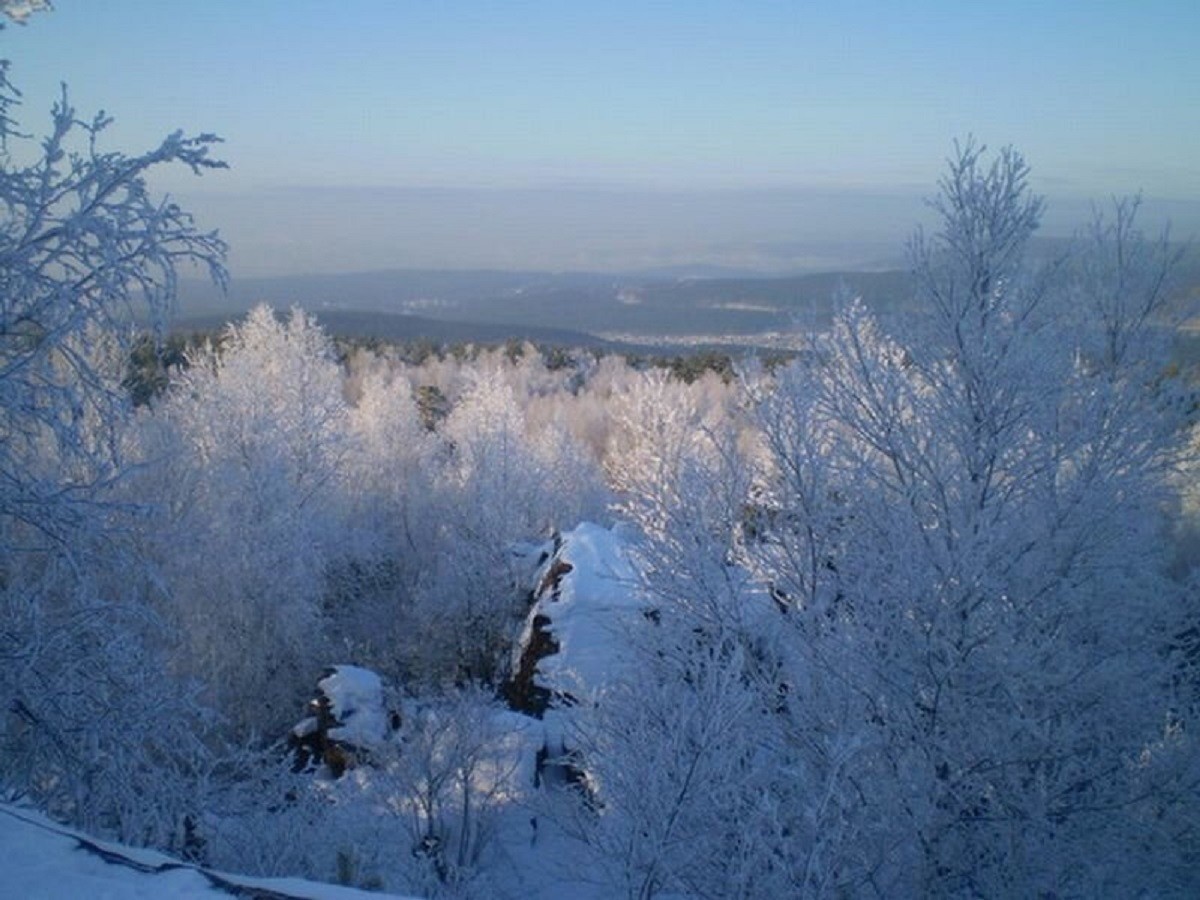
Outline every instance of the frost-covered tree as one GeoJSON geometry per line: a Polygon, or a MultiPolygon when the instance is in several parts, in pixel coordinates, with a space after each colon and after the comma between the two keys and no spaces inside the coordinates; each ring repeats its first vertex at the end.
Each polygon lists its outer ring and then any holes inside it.
{"type": "Polygon", "coordinates": [[[489,377],[484,370],[458,402],[438,432],[446,443],[436,490],[440,506],[436,513],[441,541],[422,592],[422,619],[434,627],[443,664],[453,661],[452,678],[496,683],[501,676],[522,616],[528,564],[518,551],[522,545],[546,539],[554,529],[576,522],[590,500],[602,494],[598,468],[564,431],[551,428],[534,437],[528,434],[523,409],[513,389],[498,379],[489,377]]]}
{"type": "Polygon", "coordinates": [[[424,425],[410,381],[402,374],[374,370],[363,376],[357,387],[358,397],[348,414],[348,451],[344,460],[344,548],[326,573],[326,608],[332,639],[360,662],[378,669],[401,684],[409,679],[424,650],[414,600],[430,561],[439,555],[439,519],[434,487],[442,460],[438,439],[424,425]]]}
{"type": "Polygon", "coordinates": [[[0,12],[11,20],[19,24],[25,24],[27,19],[36,12],[50,10],[52,6],[49,0],[0,0],[0,12]]]}
{"type": "Polygon", "coordinates": [[[796,883],[793,871],[803,862],[784,853],[783,831],[801,824],[793,771],[779,764],[772,708],[762,704],[765,696],[747,675],[752,665],[734,633],[720,640],[688,641],[688,621],[662,619],[644,635],[628,636],[646,650],[637,666],[603,690],[581,698],[566,736],[573,764],[586,773],[586,796],[571,788],[553,799],[552,818],[585,847],[585,857],[595,863],[596,878],[630,898],[677,896],[717,898],[794,896],[796,883]],[[681,640],[692,644],[688,654],[680,654],[681,640]]]}
{"type": "MultiPolygon", "coordinates": [[[[52,111],[48,133],[36,143],[12,119],[19,99],[4,64],[0,72],[0,698],[0,781],[31,794],[56,813],[134,840],[167,840],[176,823],[165,810],[182,791],[169,775],[188,765],[201,715],[187,692],[165,676],[161,657],[164,634],[145,600],[154,583],[128,540],[136,511],[122,492],[129,468],[120,428],[128,413],[128,399],[120,383],[137,316],[160,325],[172,303],[178,268],[198,263],[221,281],[224,244],[213,234],[202,233],[176,204],[151,197],[145,182],[149,170],[179,163],[198,173],[223,165],[209,156],[215,137],[171,135],[158,147],[136,156],[103,149],[107,116],[80,120],[64,92],[52,111]],[[144,804],[145,796],[162,794],[161,805],[144,804]]],[[[3,13],[23,15],[46,4],[5,4],[3,13]]]]}
{"type": "Polygon", "coordinates": [[[0,80],[0,208],[0,341],[0,421],[7,438],[0,447],[0,512],[3,544],[22,543],[7,531],[19,524],[60,547],[93,504],[98,491],[117,477],[123,465],[104,424],[119,420],[127,399],[119,384],[124,352],[134,337],[135,315],[147,315],[160,327],[172,303],[179,266],[201,264],[222,282],[224,244],[214,235],[198,231],[189,215],[173,203],[152,198],[144,178],[153,167],[180,163],[198,172],[223,166],[208,155],[216,137],[171,135],[158,148],[136,157],[102,149],[103,132],[111,120],[102,115],[82,122],[64,94],[53,110],[50,129],[34,162],[21,163],[26,138],[8,116],[17,99],[6,79],[0,80]]]}
{"type": "Polygon", "coordinates": [[[392,756],[384,763],[379,778],[389,813],[403,824],[404,838],[397,849],[402,855],[392,863],[405,871],[405,889],[430,897],[490,896],[496,893],[487,886],[489,863],[494,867],[500,813],[507,804],[521,801],[528,786],[531,765],[528,721],[500,707],[490,690],[470,686],[408,704],[392,756]]]}
{"type": "Polygon", "coordinates": [[[324,645],[322,598],[327,567],[343,553],[346,530],[340,527],[346,456],[351,451],[347,405],[342,396],[341,373],[326,335],[305,313],[295,310],[283,322],[262,305],[227,329],[219,345],[200,348],[146,423],[145,449],[160,468],[149,473],[141,489],[165,506],[166,518],[151,536],[168,588],[164,609],[181,634],[181,670],[208,683],[213,701],[238,725],[273,730],[285,727],[314,670],[328,663],[317,654],[324,645]]]}
{"type": "Polygon", "coordinates": [[[693,387],[672,379],[664,370],[635,373],[607,398],[611,423],[604,465],[623,512],[649,534],[663,534],[670,509],[687,490],[688,482],[697,487],[696,468],[713,467],[723,451],[725,417],[721,404],[693,387]]]}
{"type": "MultiPolygon", "coordinates": [[[[725,769],[678,814],[720,820],[721,805],[736,801],[739,824],[762,840],[755,879],[737,874],[742,856],[727,852],[706,880],[757,896],[1133,894],[1146,888],[1180,897],[1195,889],[1197,764],[1191,737],[1191,693],[1174,650],[1197,614],[1187,588],[1169,577],[1164,516],[1181,459],[1187,410],[1158,350],[1170,324],[1170,247],[1136,232],[1129,205],[1119,205],[1113,223],[1096,223],[1070,257],[1038,267],[1028,249],[1042,209],[1027,187],[1027,166],[1011,149],[990,161],[970,143],[953,158],[935,204],[942,226],[910,244],[921,314],[886,327],[859,303],[850,303],[808,356],[757,387],[755,416],[760,438],[748,468],[715,429],[639,445],[652,449],[631,472],[625,509],[641,521],[648,542],[638,554],[646,587],[660,606],[643,657],[662,689],[633,691],[607,708],[608,721],[580,738],[596,760],[602,805],[606,772],[612,807],[600,807],[596,837],[610,863],[672,875],[650,891],[679,890],[713,858],[658,839],[682,787],[640,771],[631,731],[645,736],[642,747],[687,749],[692,720],[671,711],[724,709],[705,689],[705,673],[748,693],[754,724],[729,730],[728,759],[753,759],[745,770],[725,769]]],[[[650,406],[665,425],[685,409],[650,406]]]]}
{"type": "Polygon", "coordinates": [[[1151,349],[1165,323],[1167,247],[1141,239],[1122,205],[1114,228],[1097,227],[1080,255],[1048,269],[1031,268],[1026,248],[1040,217],[1041,201],[1028,193],[1025,161],[1009,149],[987,164],[981,148],[968,143],[952,161],[937,201],[941,230],[914,238],[911,258],[926,316],[892,334],[858,304],[842,313],[814,362],[786,375],[763,410],[776,501],[757,553],[761,574],[788,593],[790,625],[810,666],[806,701],[821,709],[847,708],[873,774],[862,815],[896,823],[891,851],[877,863],[886,888],[930,894],[1112,893],[1151,883],[1178,891],[1186,872],[1179,854],[1196,833],[1185,812],[1196,774],[1177,723],[1168,648],[1186,621],[1183,592],[1165,577],[1161,514],[1182,431],[1176,402],[1151,349]]]}

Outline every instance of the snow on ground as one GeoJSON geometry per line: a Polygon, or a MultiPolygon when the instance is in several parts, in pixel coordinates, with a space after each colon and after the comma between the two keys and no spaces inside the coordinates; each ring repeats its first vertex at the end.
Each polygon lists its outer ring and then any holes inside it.
{"type": "Polygon", "coordinates": [[[0,898],[27,900],[144,900],[189,900],[193,898],[228,898],[232,895],[269,900],[384,900],[388,895],[288,878],[255,878],[212,871],[187,864],[155,851],[126,847],[97,840],[60,825],[31,810],[0,803],[0,858],[3,862],[3,873],[0,877],[0,898]]]}

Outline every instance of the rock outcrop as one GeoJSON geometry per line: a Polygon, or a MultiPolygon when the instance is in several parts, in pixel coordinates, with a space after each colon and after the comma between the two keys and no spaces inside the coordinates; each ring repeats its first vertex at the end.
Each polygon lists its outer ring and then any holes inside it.
{"type": "Polygon", "coordinates": [[[323,766],[334,779],[358,764],[389,737],[400,725],[399,715],[386,709],[382,681],[375,672],[351,665],[336,665],[326,669],[317,684],[316,694],[307,706],[309,714],[292,729],[288,742],[293,754],[293,771],[317,771],[323,766]]]}
{"type": "Polygon", "coordinates": [[[511,676],[501,690],[511,709],[543,720],[544,744],[538,754],[538,778],[572,782],[581,780],[583,775],[562,761],[568,757],[571,708],[602,691],[612,679],[623,677],[632,663],[627,640],[629,628],[646,627],[647,607],[627,559],[627,540],[615,531],[587,522],[556,539],[533,577],[532,602],[521,639],[515,648],[511,676]]]}

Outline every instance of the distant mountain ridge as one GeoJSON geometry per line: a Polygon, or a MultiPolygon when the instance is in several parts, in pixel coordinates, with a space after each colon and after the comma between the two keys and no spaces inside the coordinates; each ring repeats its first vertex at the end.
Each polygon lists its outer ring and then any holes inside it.
{"type": "MultiPolygon", "coordinates": [[[[282,310],[298,305],[317,316],[332,334],[402,340],[425,338],[440,342],[498,342],[527,338],[539,343],[610,347],[617,336],[643,342],[662,338],[673,344],[681,339],[720,336],[723,343],[757,344],[756,336],[825,327],[838,304],[854,296],[882,315],[913,310],[914,291],[908,271],[900,268],[778,275],[764,275],[700,265],[626,273],[406,269],[234,279],[225,296],[209,282],[183,280],[179,288],[178,330],[214,327],[264,301],[282,310]]],[[[1200,252],[1186,246],[1176,276],[1186,291],[1200,285],[1200,252]]],[[[1045,261],[1061,258],[1071,247],[1067,239],[1045,238],[1036,240],[1030,257],[1045,261]]]]}
{"type": "MultiPolygon", "coordinates": [[[[540,345],[580,347],[619,352],[630,349],[623,345],[581,332],[549,327],[527,327],[490,323],[465,323],[441,320],[415,315],[354,310],[324,309],[315,311],[316,318],[327,333],[340,337],[402,342],[427,341],[441,345],[464,343],[499,344],[512,340],[527,340],[540,345]]],[[[239,316],[240,311],[178,318],[173,325],[176,331],[215,331],[239,316]]]]}
{"type": "Polygon", "coordinates": [[[663,275],[473,271],[391,270],[387,271],[235,280],[226,296],[206,282],[188,281],[181,283],[177,328],[183,330],[214,326],[262,302],[284,309],[299,305],[317,316],[333,334],[347,329],[357,336],[396,337],[474,334],[473,340],[525,338],[539,342],[597,346],[608,333],[643,337],[705,335],[746,336],[792,329],[798,324],[827,322],[838,292],[860,295],[875,308],[902,305],[909,294],[905,272],[854,272],[791,276],[667,277],[663,275]]]}

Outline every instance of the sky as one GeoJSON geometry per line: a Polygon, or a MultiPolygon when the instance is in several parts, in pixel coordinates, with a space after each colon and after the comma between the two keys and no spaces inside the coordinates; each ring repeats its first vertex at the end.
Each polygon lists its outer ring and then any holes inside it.
{"type": "Polygon", "coordinates": [[[125,151],[147,148],[172,129],[218,132],[230,170],[196,180],[180,171],[155,180],[230,238],[234,274],[404,266],[605,269],[695,261],[763,269],[804,267],[850,252],[865,261],[894,246],[921,216],[955,140],[972,135],[993,147],[1012,143],[1030,160],[1034,187],[1051,199],[1046,230],[1065,232],[1087,214],[1088,202],[1142,190],[1150,217],[1172,217],[1177,233],[1200,233],[1200,4],[1193,0],[930,2],[493,2],[245,0],[55,0],[55,10],[0,32],[0,48],[28,102],[22,124],[33,129],[64,80],[81,113],[103,108],[115,117],[108,143],[125,151]]]}

